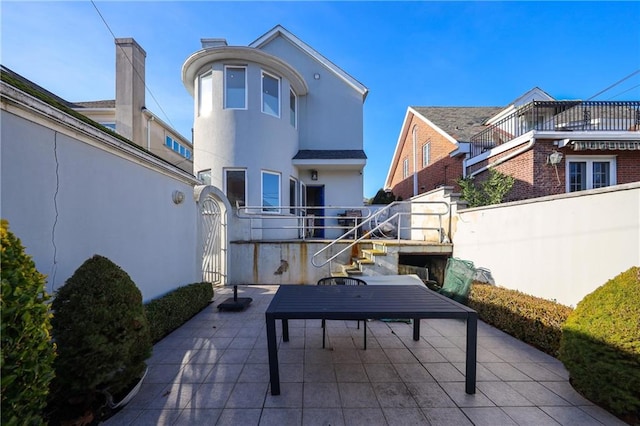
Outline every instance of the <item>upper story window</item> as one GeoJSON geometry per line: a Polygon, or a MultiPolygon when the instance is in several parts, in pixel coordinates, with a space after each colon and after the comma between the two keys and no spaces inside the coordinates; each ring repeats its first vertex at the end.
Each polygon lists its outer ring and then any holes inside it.
{"type": "Polygon", "coordinates": [[[224,175],[225,180],[224,183],[225,192],[230,203],[234,208],[236,205],[242,206],[246,206],[246,196],[247,192],[246,179],[246,170],[242,169],[226,169],[224,175]]]}
{"type": "Polygon", "coordinates": [[[406,157],[403,161],[403,179],[408,177],[409,175],[409,159],[407,158],[406,157]]]}
{"type": "Polygon", "coordinates": [[[210,71],[206,73],[201,75],[199,79],[198,106],[198,112],[199,116],[205,116],[209,115],[212,110],[213,99],[212,72],[210,71]]]}
{"type": "Polygon", "coordinates": [[[295,129],[297,126],[297,97],[293,91],[294,90],[290,90],[290,123],[295,129]]]}
{"type": "Polygon", "coordinates": [[[276,117],[280,117],[280,102],[279,98],[280,94],[280,79],[277,78],[263,71],[262,74],[262,112],[272,115],[276,117]]]}
{"type": "Polygon", "coordinates": [[[280,199],[280,174],[277,173],[262,171],[262,207],[263,212],[268,212],[279,213],[280,199]]]}
{"type": "Polygon", "coordinates": [[[166,146],[182,156],[187,159],[191,159],[192,154],[191,150],[176,140],[169,136],[166,136],[165,142],[165,146],[166,146]]]}
{"type": "Polygon", "coordinates": [[[294,215],[297,213],[296,207],[298,198],[297,194],[298,186],[298,181],[294,178],[290,178],[289,185],[289,197],[290,213],[294,215]]]}
{"type": "Polygon", "coordinates": [[[423,145],[422,150],[422,159],[423,167],[429,166],[430,162],[430,142],[428,142],[423,145]]]}
{"type": "Polygon", "coordinates": [[[229,66],[225,66],[225,80],[224,103],[224,108],[229,109],[247,109],[246,71],[246,67],[229,66]]]}
{"type": "Polygon", "coordinates": [[[572,192],[590,189],[602,188],[616,184],[616,162],[614,157],[571,156],[566,159],[566,174],[567,178],[566,187],[567,192],[572,192]]]}

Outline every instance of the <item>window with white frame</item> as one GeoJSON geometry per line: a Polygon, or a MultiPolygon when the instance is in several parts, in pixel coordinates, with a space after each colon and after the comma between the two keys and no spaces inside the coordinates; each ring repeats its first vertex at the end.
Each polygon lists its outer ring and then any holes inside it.
{"type": "Polygon", "coordinates": [[[422,147],[422,164],[424,168],[430,164],[430,142],[426,142],[422,147]]]}
{"type": "Polygon", "coordinates": [[[234,208],[237,204],[240,206],[246,206],[247,183],[246,178],[246,169],[225,169],[224,176],[224,184],[225,192],[230,203],[234,208]]]}
{"type": "Polygon", "coordinates": [[[202,74],[199,79],[198,104],[198,116],[206,116],[210,114],[212,110],[213,98],[212,71],[202,74]]]}
{"type": "Polygon", "coordinates": [[[229,109],[246,109],[246,100],[247,96],[246,83],[246,67],[230,66],[225,66],[225,83],[224,104],[224,108],[229,109]]]}
{"type": "Polygon", "coordinates": [[[298,188],[298,183],[297,179],[291,177],[289,183],[289,196],[290,214],[297,215],[297,208],[296,210],[298,198],[297,192],[298,188]]]}
{"type": "Polygon", "coordinates": [[[201,181],[206,185],[211,185],[211,169],[205,169],[207,170],[202,170],[197,172],[197,178],[201,181]]]}
{"type": "Polygon", "coordinates": [[[262,208],[263,212],[268,212],[279,213],[278,205],[280,207],[280,174],[272,172],[262,171],[262,208]]]}
{"type": "Polygon", "coordinates": [[[616,184],[616,161],[614,156],[599,157],[593,156],[568,156],[566,159],[566,192],[574,192],[583,190],[600,188],[610,186],[616,184]]]}
{"type": "Polygon", "coordinates": [[[409,175],[409,159],[407,158],[406,157],[403,161],[403,179],[408,177],[409,175]]]}
{"type": "Polygon", "coordinates": [[[294,92],[290,88],[290,123],[295,129],[297,126],[297,97],[294,92]]]}
{"type": "Polygon", "coordinates": [[[280,91],[280,79],[269,74],[263,71],[262,74],[262,112],[276,117],[280,117],[280,103],[279,99],[280,91]]]}

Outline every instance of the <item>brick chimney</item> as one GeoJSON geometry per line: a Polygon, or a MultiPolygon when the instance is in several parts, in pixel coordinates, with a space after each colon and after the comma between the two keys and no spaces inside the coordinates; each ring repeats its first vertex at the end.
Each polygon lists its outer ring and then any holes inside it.
{"type": "Polygon", "coordinates": [[[145,67],[146,53],[133,38],[117,38],[115,42],[116,46],[116,95],[115,99],[116,115],[116,131],[123,136],[142,146],[145,146],[145,136],[144,121],[142,115],[142,110],[145,105],[145,67]]]}

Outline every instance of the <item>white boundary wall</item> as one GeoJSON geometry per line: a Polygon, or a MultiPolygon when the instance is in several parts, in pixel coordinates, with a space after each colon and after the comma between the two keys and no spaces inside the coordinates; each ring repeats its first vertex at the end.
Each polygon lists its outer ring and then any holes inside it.
{"type": "Polygon", "coordinates": [[[582,298],[610,279],[631,267],[640,265],[640,182],[592,190],[459,211],[454,232],[454,256],[473,261],[475,266],[488,269],[497,285],[513,289],[575,307],[582,298]]]}
{"type": "Polygon", "coordinates": [[[40,272],[48,275],[47,291],[51,292],[59,288],[85,260],[97,253],[107,257],[124,269],[140,289],[145,302],[180,286],[201,280],[198,247],[198,208],[192,191],[197,180],[185,172],[162,161],[2,83],[2,102],[0,138],[1,172],[0,216],[9,221],[10,230],[20,239],[40,272]],[[177,205],[171,200],[174,191],[183,192],[185,201],[177,205]]]}

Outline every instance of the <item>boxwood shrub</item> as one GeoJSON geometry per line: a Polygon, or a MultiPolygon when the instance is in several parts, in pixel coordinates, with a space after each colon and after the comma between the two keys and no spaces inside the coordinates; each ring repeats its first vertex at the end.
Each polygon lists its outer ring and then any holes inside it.
{"type": "Polygon", "coordinates": [[[207,282],[200,282],[181,287],[159,298],[152,300],[145,305],[146,315],[149,322],[152,342],[156,343],[171,332],[179,327],[199,312],[212,301],[214,293],[212,284],[207,282]]]}
{"type": "Polygon", "coordinates": [[[565,324],[561,343],[560,358],[569,371],[572,385],[587,398],[608,409],[632,424],[640,424],[640,267],[632,267],[609,281],[583,298],[565,324]]]}
{"type": "Polygon", "coordinates": [[[499,287],[475,281],[471,287],[467,305],[477,311],[483,321],[529,344],[554,357],[558,355],[563,324],[574,309],[555,302],[525,294],[519,291],[499,287]]]}
{"type": "Polygon", "coordinates": [[[0,335],[1,339],[1,425],[32,424],[43,424],[42,412],[46,405],[49,385],[54,376],[53,364],[54,358],[54,347],[50,337],[51,328],[49,307],[47,303],[49,296],[45,291],[45,276],[37,271],[33,260],[25,252],[20,240],[13,235],[6,220],[2,220],[0,229],[1,289],[0,305],[1,323],[0,335]]]}

